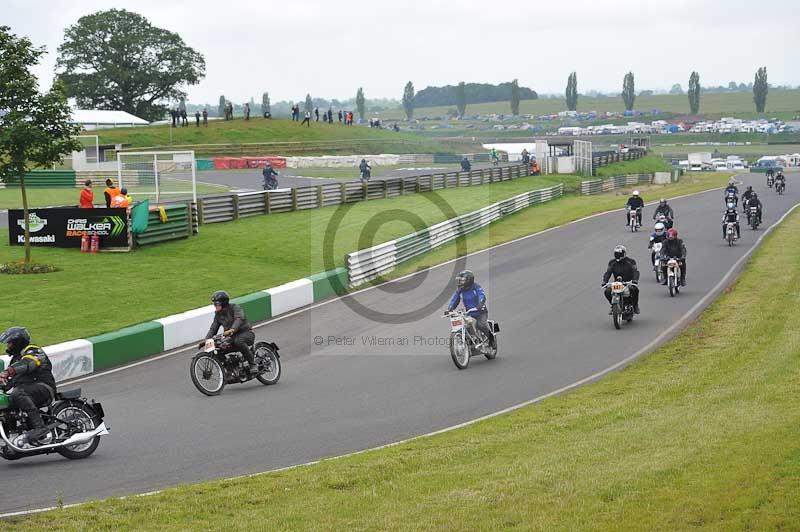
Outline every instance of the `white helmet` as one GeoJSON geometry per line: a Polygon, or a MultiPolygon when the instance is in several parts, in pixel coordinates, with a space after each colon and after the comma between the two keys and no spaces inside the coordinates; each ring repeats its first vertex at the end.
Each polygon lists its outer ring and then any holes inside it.
{"type": "Polygon", "coordinates": [[[638,190],[634,190],[632,194],[634,196],[639,196],[640,194],[638,190]]]}
{"type": "Polygon", "coordinates": [[[661,222],[659,222],[655,224],[654,229],[655,233],[659,234],[663,232],[665,229],[665,224],[661,222]]]}

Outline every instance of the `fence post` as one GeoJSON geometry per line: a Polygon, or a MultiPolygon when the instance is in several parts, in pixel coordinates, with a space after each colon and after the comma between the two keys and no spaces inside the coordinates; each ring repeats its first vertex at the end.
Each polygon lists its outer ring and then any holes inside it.
{"type": "Polygon", "coordinates": [[[322,208],[323,206],[323,194],[322,185],[321,185],[317,187],[317,196],[318,208],[322,208]]]}
{"type": "Polygon", "coordinates": [[[432,173],[429,177],[430,185],[430,191],[434,191],[434,176],[432,173]]]}
{"type": "Polygon", "coordinates": [[[400,194],[401,196],[405,195],[405,178],[401,177],[400,180],[400,194]]]}
{"type": "Polygon", "coordinates": [[[346,202],[346,182],[342,182],[340,186],[340,190],[341,198],[340,204],[345,204],[346,202]]]}
{"type": "Polygon", "coordinates": [[[197,199],[198,219],[198,225],[203,225],[204,223],[203,203],[203,199],[202,197],[197,199]]]}
{"type": "Polygon", "coordinates": [[[415,183],[415,192],[418,193],[420,192],[420,176],[416,176],[415,183]]]}
{"type": "Polygon", "coordinates": [[[363,199],[364,201],[368,200],[368,182],[364,182],[363,184],[362,182],[362,187],[363,199]]]}
{"type": "Polygon", "coordinates": [[[383,180],[383,197],[385,200],[388,196],[388,180],[383,180]]]}
{"type": "Polygon", "coordinates": [[[292,187],[291,192],[291,203],[292,211],[296,211],[297,209],[297,189],[292,187]]]}
{"type": "Polygon", "coordinates": [[[194,216],[193,213],[192,204],[191,200],[186,202],[187,216],[187,236],[190,237],[193,235],[194,216]]]}
{"type": "Polygon", "coordinates": [[[235,195],[232,195],[233,207],[233,220],[237,220],[239,217],[239,198],[237,194],[233,194],[235,195]]]}
{"type": "Polygon", "coordinates": [[[462,173],[463,172],[456,172],[456,188],[458,188],[461,186],[460,181],[462,173]]]}
{"type": "Polygon", "coordinates": [[[265,191],[264,195],[265,197],[265,214],[271,214],[271,194],[269,191],[265,191]]]}

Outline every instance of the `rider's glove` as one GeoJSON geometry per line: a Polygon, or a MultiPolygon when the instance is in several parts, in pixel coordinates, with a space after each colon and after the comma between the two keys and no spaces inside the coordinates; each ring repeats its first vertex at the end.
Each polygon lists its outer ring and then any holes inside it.
{"type": "Polygon", "coordinates": [[[227,337],[231,336],[235,334],[235,331],[232,329],[228,329],[223,332],[223,335],[227,337]]]}
{"type": "Polygon", "coordinates": [[[4,371],[0,372],[0,384],[4,385],[16,374],[16,370],[12,367],[10,367],[4,371]]]}

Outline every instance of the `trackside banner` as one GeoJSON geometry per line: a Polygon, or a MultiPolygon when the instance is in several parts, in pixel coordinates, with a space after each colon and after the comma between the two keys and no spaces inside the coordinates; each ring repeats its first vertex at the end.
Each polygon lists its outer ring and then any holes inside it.
{"type": "MultiPolygon", "coordinates": [[[[82,235],[99,235],[101,247],[128,247],[128,216],[125,208],[111,209],[100,208],[90,209],[82,209],[75,207],[29,209],[30,245],[55,247],[80,248],[82,235]]],[[[23,210],[8,210],[9,235],[10,245],[24,245],[24,231],[23,210]]]]}

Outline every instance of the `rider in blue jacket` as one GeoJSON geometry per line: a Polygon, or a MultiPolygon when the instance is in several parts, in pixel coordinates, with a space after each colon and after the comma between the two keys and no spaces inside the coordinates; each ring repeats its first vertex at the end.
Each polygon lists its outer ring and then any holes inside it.
{"type": "Polygon", "coordinates": [[[476,327],[481,331],[489,338],[491,346],[495,348],[495,340],[494,335],[488,325],[488,310],[486,306],[486,296],[480,285],[474,282],[474,273],[468,270],[457,273],[456,280],[457,288],[448,305],[448,311],[454,310],[458,305],[461,300],[470,317],[476,319],[476,327]]]}

